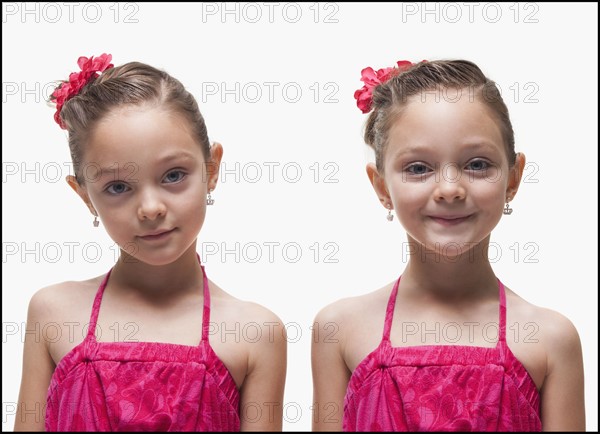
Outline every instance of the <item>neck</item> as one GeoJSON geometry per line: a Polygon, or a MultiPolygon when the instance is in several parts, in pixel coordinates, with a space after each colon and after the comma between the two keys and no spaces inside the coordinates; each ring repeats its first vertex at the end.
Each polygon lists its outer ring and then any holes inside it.
{"type": "Polygon", "coordinates": [[[111,280],[116,286],[153,298],[169,297],[177,293],[183,293],[187,291],[197,291],[198,287],[203,285],[203,277],[196,251],[196,242],[194,242],[183,255],[173,262],[165,265],[150,265],[135,258],[121,250],[121,254],[111,273],[111,280]]]}
{"type": "MultiPolygon", "coordinates": [[[[487,253],[489,242],[489,236],[480,243],[464,250],[455,256],[445,256],[441,253],[428,250],[409,236],[409,241],[415,248],[411,249],[411,254],[409,262],[402,276],[402,281],[404,288],[414,288],[421,295],[426,294],[435,298],[456,300],[463,299],[472,299],[478,296],[496,294],[498,286],[497,279],[488,260],[487,253]]],[[[450,253],[456,253],[455,249],[450,253]]]]}

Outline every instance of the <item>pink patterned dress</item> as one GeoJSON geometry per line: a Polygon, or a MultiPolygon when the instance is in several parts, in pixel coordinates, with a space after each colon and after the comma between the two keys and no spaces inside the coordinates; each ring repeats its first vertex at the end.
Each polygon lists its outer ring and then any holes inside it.
{"type": "Polygon", "coordinates": [[[524,367],[510,350],[506,342],[506,298],[503,284],[499,281],[499,338],[496,346],[491,348],[459,345],[429,345],[405,347],[391,347],[390,334],[395,303],[400,279],[398,279],[391,293],[387,307],[382,342],[357,367],[351,376],[344,402],[343,431],[541,431],[540,396],[535,384],[524,367]]]}
{"type": "Polygon", "coordinates": [[[208,338],[210,315],[210,296],[207,278],[202,265],[204,300],[201,343],[197,346],[152,342],[98,342],[94,335],[103,293],[112,270],[108,272],[100,286],[94,301],[87,337],[60,361],[53,374],[47,396],[45,427],[47,431],[240,431],[239,402],[239,392],[230,373],[211,347],[208,338]]]}

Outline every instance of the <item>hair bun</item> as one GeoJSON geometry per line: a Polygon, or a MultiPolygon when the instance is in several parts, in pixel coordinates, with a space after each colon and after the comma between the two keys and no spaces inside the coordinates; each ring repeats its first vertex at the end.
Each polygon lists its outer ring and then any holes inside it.
{"type": "Polygon", "coordinates": [[[89,82],[99,76],[97,72],[102,72],[115,66],[110,63],[112,59],[112,55],[108,54],[103,54],[95,58],[93,56],[89,58],[83,57],[79,57],[77,63],[81,70],[80,72],[74,72],[69,75],[69,80],[61,83],[54,91],[51,96],[51,101],[56,102],[56,111],[53,118],[62,129],[67,129],[60,117],[60,113],[63,106],[66,101],[79,93],[82,88],[89,82]]]}
{"type": "Polygon", "coordinates": [[[384,68],[375,71],[370,67],[364,68],[361,72],[361,80],[365,83],[363,87],[355,91],[354,97],[357,101],[357,105],[363,114],[367,113],[371,110],[373,89],[379,85],[384,83],[397,74],[413,66],[412,62],[405,60],[397,61],[397,66],[384,68]]]}

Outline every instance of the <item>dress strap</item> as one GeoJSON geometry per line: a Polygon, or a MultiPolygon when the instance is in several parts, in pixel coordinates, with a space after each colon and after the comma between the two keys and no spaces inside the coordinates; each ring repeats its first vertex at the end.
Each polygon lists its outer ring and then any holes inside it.
{"type": "Polygon", "coordinates": [[[401,276],[400,276],[396,282],[391,292],[387,306],[385,318],[384,328],[383,335],[383,341],[388,341],[389,343],[392,322],[396,299],[401,276]]]}
{"type": "Polygon", "coordinates": [[[498,344],[506,344],[506,299],[505,290],[504,286],[498,278],[499,292],[499,301],[500,299],[499,308],[499,331],[498,344]]]}
{"type": "Polygon", "coordinates": [[[197,253],[198,260],[200,264],[203,276],[203,291],[204,303],[203,307],[202,328],[202,337],[201,342],[207,342],[209,333],[210,321],[210,294],[208,281],[206,273],[204,267],[200,262],[200,257],[197,253]]]}
{"type": "Polygon", "coordinates": [[[99,287],[95,297],[92,309],[90,320],[88,326],[88,331],[85,339],[90,338],[95,339],[95,331],[96,327],[101,303],[104,291],[113,268],[111,268],[106,275],[102,281],[99,287]]]}

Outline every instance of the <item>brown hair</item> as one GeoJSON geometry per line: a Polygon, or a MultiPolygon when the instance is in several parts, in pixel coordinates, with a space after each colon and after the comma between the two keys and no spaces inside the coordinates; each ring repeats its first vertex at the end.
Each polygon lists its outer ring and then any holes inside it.
{"type": "Polygon", "coordinates": [[[68,132],[68,141],[75,174],[79,185],[85,181],[82,176],[78,176],[85,146],[96,124],[115,108],[125,105],[157,104],[183,116],[188,121],[195,139],[201,145],[203,154],[207,162],[210,160],[210,146],[205,123],[195,99],[191,93],[185,89],[181,82],[174,78],[166,72],[140,62],[131,62],[118,67],[107,69],[99,77],[85,85],[78,94],[67,100],[60,111],[60,117],[68,132]]]}
{"type": "Polygon", "coordinates": [[[407,104],[409,97],[427,91],[451,89],[461,90],[469,89],[471,95],[486,105],[499,124],[506,149],[510,168],[514,165],[516,157],[514,146],[514,133],[510,120],[508,110],[495,83],[486,77],[477,65],[469,61],[463,60],[439,60],[430,62],[424,61],[400,72],[387,81],[373,89],[372,100],[372,110],[367,120],[364,135],[365,142],[375,150],[376,158],[376,165],[379,172],[383,174],[383,158],[388,140],[389,129],[398,118],[407,104]]]}

